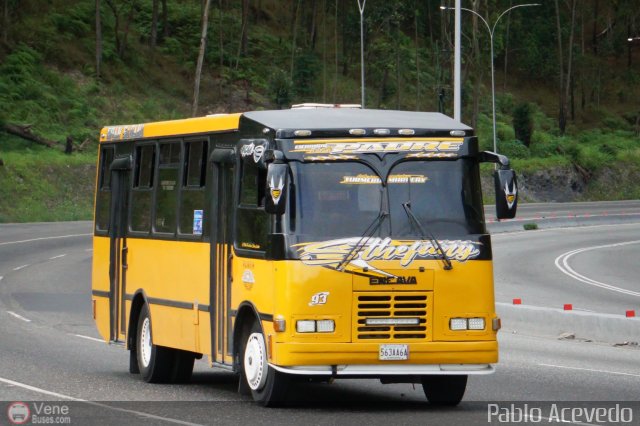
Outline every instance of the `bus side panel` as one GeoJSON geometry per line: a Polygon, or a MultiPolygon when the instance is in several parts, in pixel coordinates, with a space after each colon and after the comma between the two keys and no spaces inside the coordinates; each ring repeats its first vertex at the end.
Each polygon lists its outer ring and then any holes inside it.
{"type": "MultiPolygon", "coordinates": [[[[261,259],[245,258],[234,255],[233,260],[232,273],[231,310],[237,310],[242,302],[249,301],[254,305],[261,317],[263,330],[267,339],[274,334],[272,317],[280,313],[275,311],[276,292],[287,287],[275,282],[274,269],[277,268],[275,262],[261,259]]],[[[225,358],[225,363],[231,360],[225,358]]]]}
{"type": "Polygon", "coordinates": [[[92,296],[92,301],[95,305],[95,320],[98,331],[100,335],[105,341],[109,341],[110,337],[110,324],[109,297],[105,295],[110,291],[109,270],[110,246],[110,241],[109,237],[94,236],[93,241],[92,281],[92,288],[95,292],[92,296]]]}
{"type": "Polygon", "coordinates": [[[128,249],[127,294],[132,295],[139,289],[143,289],[151,306],[154,344],[208,354],[210,350],[210,330],[209,313],[204,310],[209,300],[209,247],[208,243],[128,238],[128,249]]]}

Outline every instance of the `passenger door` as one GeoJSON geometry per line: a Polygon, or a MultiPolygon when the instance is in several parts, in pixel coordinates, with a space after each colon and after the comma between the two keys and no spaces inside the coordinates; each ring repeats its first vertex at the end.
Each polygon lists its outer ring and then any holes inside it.
{"type": "Polygon", "coordinates": [[[126,233],[130,175],[132,167],[132,161],[131,156],[115,158],[110,166],[112,195],[111,197],[109,227],[108,235],[110,240],[109,271],[110,288],[109,293],[110,329],[110,341],[118,342],[125,334],[125,296],[127,261],[127,246],[126,233]]]}
{"type": "Polygon", "coordinates": [[[233,213],[234,175],[233,150],[227,149],[216,149],[213,154],[212,169],[212,189],[210,210],[212,218],[209,222],[211,239],[211,265],[210,294],[212,342],[212,356],[214,362],[229,364],[232,362],[231,319],[229,312],[231,300],[232,229],[233,213]]]}

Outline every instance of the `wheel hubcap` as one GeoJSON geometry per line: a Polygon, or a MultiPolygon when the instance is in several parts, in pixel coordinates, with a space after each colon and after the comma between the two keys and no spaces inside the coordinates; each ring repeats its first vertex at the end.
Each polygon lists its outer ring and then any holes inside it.
{"type": "Polygon", "coordinates": [[[245,350],[244,361],[244,371],[249,387],[253,390],[258,390],[264,387],[266,380],[268,366],[266,358],[266,352],[264,339],[261,333],[253,333],[248,338],[245,350]]]}
{"type": "Polygon", "coordinates": [[[145,318],[142,325],[141,335],[140,342],[140,349],[141,360],[144,367],[148,367],[150,363],[152,347],[151,339],[151,335],[150,322],[149,318],[145,318]]]}

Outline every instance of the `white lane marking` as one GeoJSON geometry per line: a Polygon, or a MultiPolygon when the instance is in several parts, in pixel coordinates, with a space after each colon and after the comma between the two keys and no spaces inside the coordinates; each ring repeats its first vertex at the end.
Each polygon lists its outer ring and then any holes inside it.
{"type": "Polygon", "coordinates": [[[77,334],[70,334],[70,335],[81,338],[85,339],[102,343],[106,343],[105,342],[104,340],[88,336],[81,335],[77,334]]]}
{"type": "Polygon", "coordinates": [[[120,412],[132,414],[146,418],[177,424],[192,426],[201,426],[201,425],[171,418],[159,416],[143,412],[120,408],[111,406],[107,404],[90,401],[50,391],[40,388],[0,377],[0,382],[19,387],[35,392],[67,400],[79,402],[98,407],[120,412]]]}
{"type": "Polygon", "coordinates": [[[0,276],[0,281],[5,277],[1,276],[0,276]]]}
{"type": "Polygon", "coordinates": [[[7,313],[15,317],[16,318],[26,322],[31,322],[31,320],[20,315],[12,311],[7,311],[7,313]]]}
{"type": "Polygon", "coordinates": [[[27,267],[30,265],[28,264],[24,264],[26,265],[22,265],[12,269],[14,270],[12,271],[17,271],[27,267]]]}
{"type": "Polygon", "coordinates": [[[558,269],[565,274],[577,280],[586,284],[596,286],[604,289],[621,293],[633,296],[640,297],[640,292],[633,291],[597,281],[580,274],[569,266],[568,261],[573,255],[588,251],[606,248],[617,247],[640,243],[640,240],[635,240],[619,243],[595,246],[577,249],[561,254],[555,260],[555,264],[558,269]]]}
{"type": "Polygon", "coordinates": [[[85,252],[91,252],[94,250],[91,248],[89,249],[85,249],[85,252]]]}
{"type": "Polygon", "coordinates": [[[49,260],[52,260],[64,257],[66,256],[66,254],[63,254],[55,256],[49,258],[49,260]]]}
{"type": "Polygon", "coordinates": [[[55,239],[67,238],[76,237],[86,236],[90,236],[93,235],[89,233],[87,234],[73,234],[60,236],[46,237],[37,238],[24,240],[5,242],[0,243],[0,246],[5,245],[14,244],[25,243],[29,242],[46,240],[55,239]]]}
{"type": "Polygon", "coordinates": [[[636,374],[630,373],[620,372],[604,370],[584,368],[565,366],[549,364],[540,363],[539,366],[551,367],[554,368],[574,370],[601,373],[616,375],[619,375],[635,377],[640,377],[640,374],[636,374]]]}

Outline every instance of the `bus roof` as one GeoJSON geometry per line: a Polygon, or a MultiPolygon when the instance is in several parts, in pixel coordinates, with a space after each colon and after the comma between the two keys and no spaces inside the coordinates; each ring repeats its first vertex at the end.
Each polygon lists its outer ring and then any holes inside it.
{"type": "Polygon", "coordinates": [[[213,132],[237,130],[241,113],[235,114],[218,114],[209,116],[185,119],[155,122],[129,125],[109,126],[102,128],[100,135],[100,142],[107,142],[136,139],[173,136],[213,132]]]}
{"type": "Polygon", "coordinates": [[[242,115],[267,127],[278,130],[293,129],[326,130],[362,128],[384,128],[397,129],[401,128],[422,129],[441,131],[458,130],[470,131],[471,128],[441,113],[367,109],[343,108],[318,108],[314,109],[302,109],[259,111],[247,112],[242,115]]]}
{"type": "Polygon", "coordinates": [[[108,142],[146,138],[165,137],[238,130],[241,125],[240,118],[242,116],[263,126],[279,131],[302,129],[313,130],[335,130],[361,128],[368,129],[376,128],[397,129],[408,128],[435,131],[444,131],[459,130],[468,131],[472,129],[464,124],[440,113],[348,108],[315,108],[311,109],[297,109],[258,111],[230,114],[219,114],[203,117],[128,125],[108,126],[101,129],[100,142],[108,142]]]}

